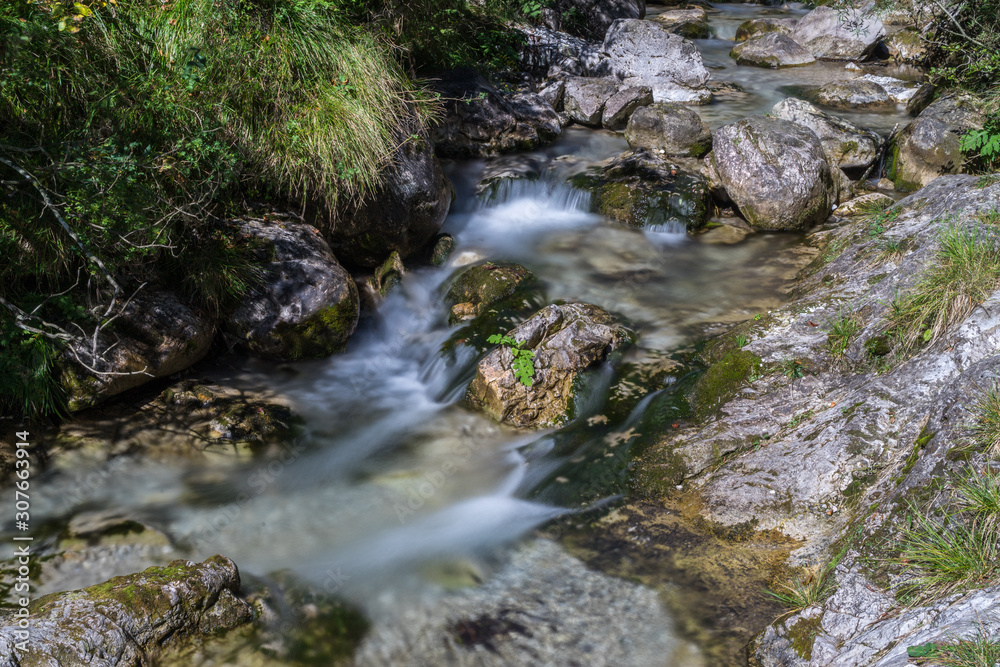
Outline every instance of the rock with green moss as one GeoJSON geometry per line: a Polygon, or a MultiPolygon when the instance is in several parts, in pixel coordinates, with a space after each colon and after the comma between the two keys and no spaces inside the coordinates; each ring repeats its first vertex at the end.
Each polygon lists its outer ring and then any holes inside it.
{"type": "Polygon", "coordinates": [[[91,407],[110,397],[131,390],[152,380],[183,371],[202,359],[208,352],[214,338],[215,326],[209,318],[187,306],[171,292],[140,290],[125,306],[119,316],[93,340],[77,340],[70,343],[62,354],[58,365],[60,382],[66,394],[69,410],[76,411],[91,407]]]}
{"type": "Polygon", "coordinates": [[[813,131],[797,123],[773,117],[757,116],[738,121],[718,129],[714,137],[713,162],[725,191],[751,226],[762,231],[797,231],[826,220],[837,201],[838,189],[821,141],[813,131]]]}
{"type": "Polygon", "coordinates": [[[453,237],[449,234],[440,234],[434,241],[429,259],[430,263],[435,266],[442,266],[446,263],[454,249],[455,241],[453,237]]]}
{"type": "Polygon", "coordinates": [[[398,252],[393,251],[390,255],[365,281],[363,289],[367,291],[364,296],[365,308],[372,308],[382,301],[401,281],[407,271],[398,252]]]}
{"type": "Polygon", "coordinates": [[[709,128],[695,111],[679,103],[664,102],[650,105],[636,110],[629,120],[625,132],[626,139],[632,149],[643,148],[662,155],[677,157],[702,157],[712,149],[712,135],[709,128]]]}
{"type": "Polygon", "coordinates": [[[762,361],[760,357],[746,350],[736,349],[730,351],[720,360],[708,368],[693,387],[689,399],[695,413],[702,416],[710,414],[720,406],[735,396],[738,391],[756,374],[762,370],[762,361]]]}
{"type": "Polygon", "coordinates": [[[295,360],[327,357],[343,349],[356,327],[359,315],[359,300],[357,288],[352,278],[337,261],[326,242],[314,227],[299,223],[277,223],[249,219],[242,224],[248,233],[262,240],[269,248],[268,262],[263,266],[264,277],[262,286],[246,297],[228,321],[228,327],[238,338],[242,347],[251,355],[278,360],[295,360]]]}
{"type": "Polygon", "coordinates": [[[498,346],[479,362],[475,378],[467,391],[467,401],[497,421],[519,427],[540,428],[565,422],[575,410],[579,377],[581,373],[631,342],[633,334],[605,310],[589,304],[574,303],[547,306],[507,334],[522,344],[523,349],[534,351],[534,373],[532,386],[525,386],[515,378],[512,370],[513,354],[507,346],[498,346]]]}
{"type": "Polygon", "coordinates": [[[164,567],[152,567],[138,574],[113,578],[105,583],[80,590],[48,595],[30,603],[30,641],[21,641],[17,618],[10,611],[0,618],[0,667],[41,667],[45,665],[104,665],[109,667],[147,664],[150,655],[181,644],[187,639],[219,634],[250,622],[254,615],[251,606],[239,597],[240,577],[236,565],[229,559],[217,555],[200,564],[177,560],[164,567]]]}
{"type": "Polygon", "coordinates": [[[592,193],[591,206],[593,210],[626,225],[654,230],[674,231],[679,227],[695,230],[704,227],[710,215],[710,200],[707,180],[699,173],[695,173],[644,150],[628,151],[615,158],[608,166],[574,177],[573,184],[592,193]]]}
{"type": "Polygon", "coordinates": [[[734,41],[738,42],[742,42],[756,36],[771,33],[790,34],[797,20],[793,18],[784,18],[762,17],[747,20],[740,24],[737,29],[735,36],[734,41]]]}
{"type": "Polygon", "coordinates": [[[943,174],[960,173],[964,170],[965,158],[960,146],[960,138],[968,131],[983,128],[984,115],[975,98],[966,94],[953,94],[941,98],[930,104],[912,121],[895,136],[890,146],[886,166],[886,175],[894,182],[896,189],[904,192],[918,190],[943,174]]]}
{"type": "Polygon", "coordinates": [[[527,269],[519,264],[486,262],[466,269],[457,276],[446,294],[447,301],[453,304],[450,319],[451,323],[474,319],[485,311],[488,306],[512,295],[519,287],[534,280],[533,274],[527,269]]]}
{"type": "Polygon", "coordinates": [[[711,32],[706,11],[701,7],[691,7],[683,9],[669,9],[658,14],[652,19],[660,24],[670,32],[689,39],[703,39],[711,36],[711,32]]]}
{"type": "Polygon", "coordinates": [[[898,62],[913,64],[921,63],[926,58],[929,44],[919,30],[911,28],[903,28],[886,37],[884,41],[890,57],[898,62]]]}

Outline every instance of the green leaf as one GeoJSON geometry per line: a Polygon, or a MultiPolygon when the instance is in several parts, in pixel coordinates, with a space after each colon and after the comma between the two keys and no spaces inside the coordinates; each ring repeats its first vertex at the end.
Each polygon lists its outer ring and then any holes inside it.
{"type": "Polygon", "coordinates": [[[910,646],[907,649],[907,656],[912,658],[931,657],[935,655],[938,649],[937,645],[933,643],[923,644],[924,645],[910,646]]]}

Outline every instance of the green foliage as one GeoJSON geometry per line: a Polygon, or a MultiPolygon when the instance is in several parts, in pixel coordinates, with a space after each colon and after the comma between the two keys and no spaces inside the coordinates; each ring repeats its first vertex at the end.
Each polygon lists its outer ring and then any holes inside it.
{"type": "Polygon", "coordinates": [[[7,318],[0,319],[0,409],[4,414],[17,415],[33,418],[43,415],[62,413],[65,407],[61,389],[55,378],[54,360],[57,353],[51,342],[41,335],[25,332],[14,326],[7,318]]]}
{"type": "Polygon", "coordinates": [[[512,370],[516,379],[523,385],[527,387],[532,386],[535,373],[533,351],[521,348],[524,342],[520,342],[509,336],[497,334],[493,334],[487,339],[490,344],[506,346],[513,354],[512,370]]]}
{"type": "Polygon", "coordinates": [[[832,594],[836,587],[836,583],[832,576],[837,566],[849,550],[845,547],[833,558],[825,564],[806,569],[804,575],[794,579],[789,583],[783,583],[778,585],[776,590],[769,589],[765,591],[767,595],[789,608],[789,613],[801,610],[824,601],[832,594]]]}
{"type": "Polygon", "coordinates": [[[909,292],[899,296],[891,303],[885,331],[897,340],[897,351],[902,355],[912,354],[916,349],[940,336],[948,327],[965,319],[975,308],[1000,287],[1000,241],[995,231],[983,227],[969,228],[952,223],[941,233],[935,260],[909,292]]]}
{"type": "Polygon", "coordinates": [[[836,356],[842,356],[846,351],[855,335],[860,331],[862,325],[859,317],[853,313],[840,313],[837,317],[830,320],[827,325],[828,334],[827,345],[831,353],[836,356]]]}
{"type": "Polygon", "coordinates": [[[793,380],[795,379],[804,377],[806,373],[805,368],[799,360],[795,359],[788,359],[782,361],[780,366],[782,374],[786,377],[793,380]]]}
{"type": "Polygon", "coordinates": [[[1000,455],[1000,382],[994,381],[990,386],[982,390],[970,407],[972,420],[968,427],[976,447],[995,456],[1000,455]]]}
{"type": "Polygon", "coordinates": [[[990,638],[981,632],[978,637],[971,639],[961,639],[951,643],[936,646],[936,650],[931,656],[936,663],[948,667],[995,667],[1000,661],[1000,641],[996,638],[990,638]]]}

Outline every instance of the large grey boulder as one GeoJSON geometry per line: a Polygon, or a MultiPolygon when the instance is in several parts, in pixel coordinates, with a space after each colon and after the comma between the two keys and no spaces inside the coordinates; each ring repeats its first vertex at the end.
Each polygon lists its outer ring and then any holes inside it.
{"type": "Polygon", "coordinates": [[[186,369],[198,362],[208,353],[214,337],[215,325],[206,315],[189,307],[170,291],[147,291],[140,289],[116,314],[113,327],[107,327],[95,335],[69,342],[60,357],[60,382],[66,392],[68,409],[75,411],[91,407],[110,397],[131,390],[157,378],[166,377],[186,369]]]}
{"type": "Polygon", "coordinates": [[[819,137],[828,161],[831,165],[843,168],[863,168],[868,166],[877,158],[882,142],[880,135],[841,118],[825,113],[808,102],[793,98],[788,98],[776,104],[770,111],[775,117],[794,122],[810,129],[819,137]]]}
{"type": "Polygon", "coordinates": [[[734,39],[738,43],[760,35],[771,33],[790,34],[798,20],[794,18],[778,18],[764,17],[758,18],[750,19],[742,23],[737,29],[734,39]]]}
{"type": "Polygon", "coordinates": [[[256,220],[241,221],[243,232],[261,242],[264,257],[262,285],[247,296],[228,320],[228,328],[235,334],[244,350],[255,356],[280,360],[294,360],[327,357],[341,350],[355,330],[359,315],[359,297],[355,283],[350,274],[340,265],[327,244],[312,226],[291,222],[279,223],[256,220]]]}
{"type": "Polygon", "coordinates": [[[114,578],[102,584],[81,590],[47,595],[32,603],[30,609],[30,640],[21,641],[17,619],[11,611],[0,617],[0,667],[27,667],[31,665],[96,665],[107,667],[126,667],[149,664],[149,657],[190,638],[215,635],[252,621],[254,614],[250,605],[238,597],[240,586],[239,572],[231,560],[217,555],[199,564],[177,560],[164,567],[152,567],[138,574],[114,578]]]}
{"type": "Polygon", "coordinates": [[[709,128],[695,111],[679,103],[657,103],[636,110],[629,121],[624,134],[631,148],[642,148],[669,156],[686,157],[702,157],[712,149],[712,135],[709,128]]]}
{"type": "Polygon", "coordinates": [[[718,129],[713,137],[713,161],[726,192],[752,227],[759,230],[801,230],[826,219],[837,202],[837,189],[821,142],[813,131],[796,123],[778,118],[758,116],[744,119],[718,129]]]}
{"type": "Polygon", "coordinates": [[[496,348],[480,361],[476,375],[467,392],[467,400],[497,421],[519,427],[543,428],[564,422],[573,410],[576,398],[575,380],[582,372],[631,340],[631,333],[616,321],[611,314],[596,306],[579,303],[547,306],[507,334],[534,352],[534,378],[531,387],[519,383],[511,369],[513,355],[508,347],[502,346],[496,348]]]}
{"type": "Polygon", "coordinates": [[[771,32],[766,34],[758,35],[738,44],[731,50],[730,54],[739,65],[751,65],[775,68],[797,66],[810,64],[816,61],[812,54],[788,36],[779,32],[771,32]]]}
{"type": "Polygon", "coordinates": [[[368,267],[376,266],[394,251],[405,257],[421,252],[439,231],[449,211],[453,197],[453,188],[442,170],[429,137],[418,133],[411,136],[401,137],[390,167],[384,172],[382,184],[372,193],[342,211],[327,232],[328,239],[342,261],[368,267]]]}
{"type": "Polygon", "coordinates": [[[974,98],[965,94],[956,94],[941,98],[929,105],[894,138],[889,150],[889,158],[886,169],[886,176],[892,180],[899,191],[912,191],[925,186],[943,174],[962,173],[965,158],[960,148],[961,137],[970,130],[982,128],[984,117],[974,98]]]}
{"type": "Polygon", "coordinates": [[[815,99],[818,103],[828,106],[842,108],[861,108],[884,107],[892,106],[896,102],[879,83],[865,78],[857,78],[849,80],[833,82],[820,87],[815,93],[815,99]]]}
{"type": "Polygon", "coordinates": [[[572,120],[584,125],[597,127],[601,125],[605,104],[619,91],[619,83],[611,78],[570,77],[566,81],[563,97],[563,105],[564,111],[572,120]]]}
{"type": "Polygon", "coordinates": [[[790,34],[791,38],[811,52],[816,58],[834,60],[859,60],[868,56],[885,34],[885,29],[878,17],[864,11],[852,8],[838,11],[826,6],[820,6],[808,13],[798,21],[790,34]]]}
{"type": "Polygon", "coordinates": [[[705,103],[711,101],[711,93],[706,86],[710,75],[697,48],[691,41],[671,33],[661,26],[651,21],[629,20],[620,20],[615,22],[607,32],[602,49],[605,59],[605,65],[610,73],[629,84],[649,86],[652,90],[654,101],[661,102],[667,101],[705,103]]]}
{"type": "MultiPolygon", "coordinates": [[[[440,157],[457,158],[481,157],[533,148],[555,139],[561,132],[558,115],[549,103],[541,96],[522,93],[506,97],[476,71],[468,68],[461,68],[442,75],[430,84],[433,90],[441,94],[444,110],[443,118],[432,132],[435,150],[440,157]]],[[[385,258],[386,253],[379,258],[379,262],[385,258]]]]}
{"type": "Polygon", "coordinates": [[[652,19],[674,34],[690,39],[703,39],[711,36],[711,32],[706,11],[701,7],[690,7],[685,9],[674,9],[663,11],[652,19]]]}

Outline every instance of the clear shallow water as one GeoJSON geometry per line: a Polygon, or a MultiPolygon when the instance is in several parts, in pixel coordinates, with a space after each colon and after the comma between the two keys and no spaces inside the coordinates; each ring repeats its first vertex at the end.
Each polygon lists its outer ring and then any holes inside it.
{"type": "MultiPolygon", "coordinates": [[[[534,153],[448,165],[459,196],[444,229],[457,239],[451,267],[412,270],[374,315],[363,321],[345,353],[327,360],[279,367],[252,361],[236,371],[218,371],[222,380],[281,397],[306,419],[306,436],[279,455],[251,462],[222,458],[196,465],[172,459],[116,458],[113,471],[86,453],[68,455],[35,486],[46,491],[32,502],[37,517],[62,522],[78,513],[116,509],[165,533],[174,545],[170,551],[146,552],[113,566],[64,568],[43,584],[46,591],[92,585],[110,576],[179,557],[199,559],[221,552],[233,558],[245,573],[262,577],[288,572],[321,587],[336,582],[336,591],[362,604],[386,590],[400,591],[435,585],[425,574],[429,563],[483,554],[512,542],[549,520],[621,490],[627,458],[626,433],[641,421],[652,394],[619,423],[588,422],[588,416],[603,414],[610,369],[598,369],[592,374],[588,404],[577,421],[558,431],[523,433],[500,426],[463,406],[462,397],[477,360],[473,351],[460,345],[452,358],[439,353],[453,333],[442,297],[444,285],[462,264],[483,259],[521,262],[539,277],[546,300],[586,301],[622,315],[640,336],[625,362],[653,364],[715,323],[737,321],[780,304],[782,286],[792,270],[796,236],[757,234],[738,241],[725,228],[690,237],[682,229],[638,230],[621,226],[589,212],[589,196],[568,186],[565,179],[628,148],[620,135],[571,127],[557,143],[534,153]],[[482,175],[507,169],[519,170],[537,178],[508,181],[482,197],[475,192],[482,175]]],[[[731,41],[699,40],[715,79],[736,81],[755,94],[697,108],[712,126],[767,110],[783,96],[777,86],[843,78],[843,65],[826,63],[784,71],[736,67],[727,56],[731,41]]],[[[721,5],[711,19],[719,35],[732,34],[740,21],[769,10],[743,5],[721,5]]],[[[851,116],[883,131],[902,118],[900,112],[851,116]]]]}

